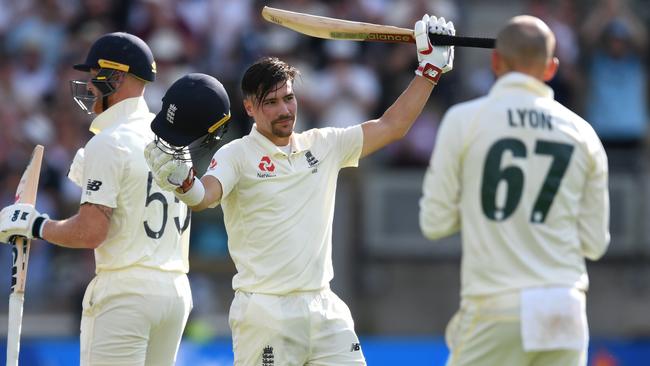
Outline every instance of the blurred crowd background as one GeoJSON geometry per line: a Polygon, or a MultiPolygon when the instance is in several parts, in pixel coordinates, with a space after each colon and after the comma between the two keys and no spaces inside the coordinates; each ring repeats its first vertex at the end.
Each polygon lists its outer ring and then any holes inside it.
{"type": "MultiPolygon", "coordinates": [[[[35,143],[46,147],[37,208],[57,219],[76,213],[81,191],[66,178],[73,155],[92,136],[88,129],[92,117],[81,112],[70,97],[69,80],[86,78],[86,74],[74,71],[71,65],[83,61],[90,44],[105,32],[128,31],[148,42],[157,62],[157,80],[147,87],[145,96],[153,113],[159,111],[166,87],[188,72],[203,72],[216,76],[230,93],[233,118],[226,140],[246,135],[252,126],[241,107],[240,78],[247,66],[261,56],[275,55],[298,67],[303,74],[295,87],[299,103],[298,130],[326,126],[347,126],[380,116],[410,81],[417,62],[414,45],[327,41],[308,37],[266,22],[259,15],[264,5],[325,16],[411,28],[425,12],[453,20],[459,35],[492,36],[513,15],[527,13],[543,18],[558,37],[559,74],[551,82],[556,98],[592,123],[608,150],[612,175],[612,248],[601,264],[589,264],[593,282],[588,305],[595,335],[650,336],[650,322],[646,312],[649,299],[650,235],[643,221],[648,219],[648,95],[648,32],[650,9],[644,0],[291,0],[280,1],[236,0],[0,0],[0,206],[12,203],[16,186],[35,143]]],[[[489,50],[457,49],[454,71],[443,76],[426,108],[406,138],[362,162],[360,169],[342,172],[334,230],[335,288],[350,305],[360,334],[443,334],[444,326],[458,304],[459,249],[456,237],[440,244],[425,242],[417,229],[417,206],[422,176],[432,150],[439,121],[448,106],[485,93],[493,85],[489,50]]],[[[29,264],[26,301],[26,333],[36,335],[76,335],[81,296],[94,271],[93,251],[64,249],[34,241],[29,264]],[[40,320],[30,329],[29,317],[40,320]]],[[[232,293],[229,282],[235,270],[228,256],[220,209],[194,215],[192,224],[191,269],[195,307],[187,337],[202,339],[229,332],[225,320],[232,293]]],[[[0,295],[9,293],[11,250],[0,247],[0,295]]],[[[0,314],[6,314],[6,303],[0,300],[0,314]]]]}

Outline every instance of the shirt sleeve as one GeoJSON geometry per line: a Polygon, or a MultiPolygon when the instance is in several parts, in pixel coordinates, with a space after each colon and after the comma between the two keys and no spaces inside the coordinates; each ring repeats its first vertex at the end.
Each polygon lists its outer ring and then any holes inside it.
{"type": "Polygon", "coordinates": [[[221,184],[222,188],[222,200],[230,194],[238,182],[239,180],[239,174],[238,161],[236,151],[236,145],[231,143],[224,146],[215,153],[205,174],[217,178],[221,184]]]}
{"type": "Polygon", "coordinates": [[[95,136],[89,141],[84,150],[82,190],[82,194],[80,203],[93,203],[113,208],[117,208],[117,200],[120,189],[120,183],[127,172],[126,173],[127,165],[125,159],[129,156],[111,135],[104,135],[100,134],[95,136]]]}
{"type": "Polygon", "coordinates": [[[595,132],[592,139],[595,140],[594,147],[592,152],[593,158],[590,171],[586,181],[586,185],[580,206],[578,221],[579,236],[583,253],[586,258],[593,260],[599,259],[605,252],[610,242],[609,223],[610,210],[608,184],[608,164],[606,154],[595,132]]]}
{"type": "Polygon", "coordinates": [[[462,139],[460,132],[460,121],[454,117],[450,110],[443,119],[437,135],[433,153],[423,181],[423,195],[419,202],[419,223],[421,231],[426,238],[433,240],[450,235],[460,230],[460,212],[459,207],[460,203],[461,165],[462,139]]]}
{"type": "Polygon", "coordinates": [[[339,153],[340,159],[340,168],[351,167],[357,167],[360,157],[363,145],[363,133],[361,125],[357,125],[345,128],[333,128],[337,137],[335,147],[336,151],[339,153]]]}

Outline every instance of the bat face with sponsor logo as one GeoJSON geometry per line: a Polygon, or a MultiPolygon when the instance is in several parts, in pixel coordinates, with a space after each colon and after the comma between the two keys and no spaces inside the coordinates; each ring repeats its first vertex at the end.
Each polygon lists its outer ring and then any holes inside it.
{"type": "MultiPolygon", "coordinates": [[[[393,26],[351,21],[289,11],[265,6],[262,11],[262,17],[268,21],[307,35],[319,38],[337,40],[364,41],[399,43],[415,43],[413,30],[393,26]]],[[[452,45],[463,47],[494,48],[496,39],[490,38],[468,37],[429,34],[433,45],[452,45]]]]}

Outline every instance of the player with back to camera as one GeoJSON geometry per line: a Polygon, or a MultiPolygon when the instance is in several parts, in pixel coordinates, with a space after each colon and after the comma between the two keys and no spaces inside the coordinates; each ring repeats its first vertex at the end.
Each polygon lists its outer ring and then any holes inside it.
{"type": "Polygon", "coordinates": [[[553,99],[553,90],[543,83],[553,78],[559,62],[554,56],[555,36],[544,22],[532,16],[516,16],[499,32],[492,58],[492,67],[498,79],[487,96],[453,106],[443,118],[429,167],[425,176],[420,204],[420,227],[426,238],[435,239],[462,231],[461,308],[448,324],[446,339],[451,352],[446,365],[531,365],[556,366],[586,365],[588,330],[585,307],[588,284],[585,259],[597,260],[604,254],[609,242],[609,206],[607,158],[599,138],[587,122],[553,99]]]}
{"type": "MultiPolygon", "coordinates": [[[[144,147],[155,138],[149,126],[154,116],[149,110],[143,96],[145,85],[155,80],[155,63],[149,47],[140,39],[130,34],[118,32],[103,35],[91,47],[84,63],[73,66],[78,70],[90,73],[90,82],[72,81],[74,99],[84,111],[96,113],[89,129],[95,134],[76,155],[68,176],[83,189],[78,214],[64,220],[52,220],[35,210],[33,205],[17,204],[6,207],[0,213],[0,228],[3,242],[12,235],[40,238],[57,245],[70,248],[95,249],[96,275],[87,287],[83,302],[80,343],[80,365],[146,365],[157,366],[174,364],[185,324],[192,307],[191,292],[186,274],[189,268],[188,261],[190,210],[171,193],[160,189],[154,181],[143,156],[144,147]]],[[[213,83],[201,87],[209,91],[213,83]]],[[[214,98],[206,100],[216,106],[214,98]]]]}
{"type": "MultiPolygon", "coordinates": [[[[250,134],[229,143],[217,151],[207,172],[200,180],[193,177],[189,164],[178,161],[151,143],[144,153],[156,179],[179,186],[175,193],[196,211],[221,204],[228,236],[229,251],[238,271],[232,282],[236,293],[228,315],[232,332],[235,365],[337,365],[366,365],[349,309],[328,287],[333,275],[331,253],[331,236],[337,176],[341,168],[357,166],[359,159],[404,136],[422,110],[441,74],[452,69],[454,49],[447,46],[433,47],[429,42],[428,33],[455,34],[453,23],[425,15],[415,26],[419,65],[415,77],[403,93],[381,117],[347,128],[319,128],[300,133],[294,131],[298,104],[292,86],[299,71],[277,58],[265,57],[247,68],[241,84],[246,112],[255,122],[250,134]]],[[[171,143],[180,124],[161,121],[151,126],[161,139],[171,143]]]]}

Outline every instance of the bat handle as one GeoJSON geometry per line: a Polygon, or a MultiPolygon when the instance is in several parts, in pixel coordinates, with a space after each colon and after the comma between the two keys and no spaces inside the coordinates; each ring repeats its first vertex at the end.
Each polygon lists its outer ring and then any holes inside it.
{"type": "Polygon", "coordinates": [[[496,40],[493,38],[469,37],[459,36],[454,36],[435,34],[431,34],[429,35],[432,45],[452,45],[460,47],[490,48],[494,48],[496,40]]]}

